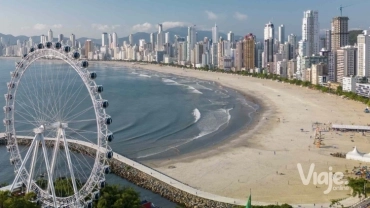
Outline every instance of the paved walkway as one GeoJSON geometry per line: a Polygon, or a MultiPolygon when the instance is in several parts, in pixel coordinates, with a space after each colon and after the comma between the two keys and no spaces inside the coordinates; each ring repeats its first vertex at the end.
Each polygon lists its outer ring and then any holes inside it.
{"type": "MultiPolygon", "coordinates": [[[[221,202],[232,204],[245,206],[247,202],[247,199],[237,199],[225,197],[202,191],[194,188],[166,175],[151,168],[128,158],[118,154],[115,152],[113,158],[118,160],[121,162],[131,166],[159,180],[176,188],[186,192],[203,198],[221,202]]],[[[290,204],[294,207],[319,208],[326,208],[330,207],[330,203],[325,203],[323,204],[290,204]]],[[[94,144],[88,142],[76,140],[68,139],[67,138],[68,142],[78,144],[98,150],[98,146],[94,144]]],[[[356,197],[351,197],[339,202],[347,207],[351,206],[359,202],[359,199],[356,197]]],[[[252,198],[252,205],[267,205],[272,203],[270,203],[253,201],[253,195],[252,198]]],[[[25,136],[16,136],[19,138],[29,139],[33,139],[33,137],[25,136]]],[[[55,138],[44,138],[47,140],[55,140],[55,138]]],[[[101,148],[101,151],[104,152],[106,148],[101,148]]],[[[3,134],[0,134],[0,137],[4,137],[3,134]]],[[[336,207],[341,207],[340,205],[336,207]]]]}

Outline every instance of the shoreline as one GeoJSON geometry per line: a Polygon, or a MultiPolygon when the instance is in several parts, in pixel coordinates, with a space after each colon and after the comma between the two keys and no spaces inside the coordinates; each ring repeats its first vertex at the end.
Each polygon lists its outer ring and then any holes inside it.
{"type": "MultiPolygon", "coordinates": [[[[364,104],[322,92],[284,83],[280,83],[269,80],[236,75],[177,68],[168,66],[148,65],[133,65],[129,62],[109,61],[105,62],[95,62],[111,65],[155,71],[178,76],[189,77],[216,82],[220,85],[236,90],[249,100],[255,96],[260,107],[259,113],[254,115],[250,124],[216,145],[211,147],[209,151],[203,149],[196,153],[192,152],[185,158],[175,158],[165,161],[144,161],[147,165],[159,171],[193,187],[210,193],[233,198],[248,198],[250,189],[252,189],[254,201],[261,201],[273,204],[278,203],[285,203],[311,206],[320,203],[326,203],[330,204],[330,200],[348,198],[353,201],[346,206],[357,202],[358,198],[352,198],[349,191],[333,191],[326,195],[322,193],[328,188],[324,185],[303,185],[297,169],[297,164],[302,164],[306,175],[311,163],[315,164],[315,173],[326,172],[332,167],[333,172],[340,172],[351,171],[353,166],[358,166],[358,162],[330,156],[330,153],[351,151],[354,146],[360,146],[360,151],[365,152],[370,150],[370,134],[365,136],[351,132],[324,132],[324,147],[316,148],[312,143],[312,122],[364,125],[370,122],[370,116],[363,113],[364,104]]],[[[345,177],[355,177],[347,173],[345,177]]]]}
{"type": "Polygon", "coordinates": [[[270,80],[236,75],[177,68],[168,66],[149,65],[133,65],[129,62],[112,61],[104,63],[131,68],[140,68],[140,70],[147,70],[217,82],[221,85],[236,90],[244,95],[258,98],[260,106],[263,106],[263,112],[255,117],[254,123],[228,139],[216,148],[181,158],[159,162],[154,160],[145,163],[151,167],[192,186],[208,192],[228,197],[239,198],[247,198],[249,194],[249,188],[253,190],[255,200],[271,203],[307,204],[311,206],[315,203],[326,203],[330,204],[330,200],[347,198],[349,205],[358,199],[350,197],[349,191],[333,191],[326,195],[322,193],[327,187],[323,186],[303,185],[298,173],[297,164],[301,163],[306,173],[310,164],[315,163],[315,172],[328,171],[329,166],[335,171],[345,171],[359,162],[332,157],[329,153],[338,152],[347,152],[351,150],[354,144],[347,140],[343,140],[341,136],[354,136],[363,148],[370,149],[370,137],[363,138],[358,135],[350,135],[346,133],[337,134],[333,132],[326,133],[325,148],[316,148],[312,143],[312,123],[316,121],[324,123],[328,122],[348,124],[353,123],[370,123],[370,118],[363,115],[363,104],[349,100],[344,100],[336,96],[297,86],[270,80]],[[335,111],[330,109],[334,106],[338,107],[335,111]],[[301,132],[302,127],[305,131],[301,132]],[[278,117],[281,121],[277,121],[278,117]]]}
{"type": "MultiPolygon", "coordinates": [[[[240,94],[248,101],[258,105],[258,110],[254,112],[251,116],[251,121],[245,125],[238,131],[214,145],[208,146],[202,149],[193,151],[177,156],[172,157],[171,159],[139,159],[138,161],[142,162],[149,166],[153,168],[163,167],[168,165],[174,162],[190,162],[198,159],[199,158],[206,158],[216,154],[221,154],[224,150],[228,151],[233,148],[238,147],[242,145],[246,147],[251,147],[256,148],[260,146],[255,140],[253,143],[253,133],[261,128],[265,125],[269,123],[270,119],[268,120],[262,118],[264,118],[273,116],[274,114],[272,109],[267,109],[267,103],[263,99],[259,98],[255,95],[248,94],[232,87],[226,86],[218,81],[195,78],[199,80],[206,81],[210,81],[214,82],[217,86],[221,86],[227,88],[237,91],[240,94]],[[246,136],[252,136],[244,141],[239,140],[241,135],[246,136]]],[[[129,67],[133,69],[138,69],[143,71],[148,70],[154,72],[159,72],[153,69],[147,68],[138,67],[134,65],[136,67],[131,67],[128,65],[124,64],[124,66],[129,67]]],[[[115,65],[122,62],[112,61],[110,62],[103,62],[103,63],[115,65]]],[[[164,73],[167,74],[174,75],[174,76],[187,77],[185,75],[181,75],[170,73],[164,73]]]]}

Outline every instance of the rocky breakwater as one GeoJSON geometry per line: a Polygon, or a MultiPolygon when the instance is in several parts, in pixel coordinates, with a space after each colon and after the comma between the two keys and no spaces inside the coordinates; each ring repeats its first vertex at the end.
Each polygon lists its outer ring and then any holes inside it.
{"type": "MultiPolygon", "coordinates": [[[[168,199],[176,203],[181,204],[187,207],[196,208],[230,208],[234,206],[234,205],[207,199],[188,193],[182,190],[176,188],[155,178],[148,174],[136,169],[132,166],[121,162],[115,159],[113,159],[110,161],[112,172],[121,177],[143,188],[150,190],[155,193],[159,194],[163,197],[168,199]]],[[[174,179],[177,183],[182,183],[177,181],[174,179]]]]}
{"type": "MultiPolygon", "coordinates": [[[[179,189],[156,178],[146,173],[141,171],[130,165],[116,159],[109,160],[112,173],[113,173],[141,187],[149,190],[160,195],[165,198],[169,199],[171,201],[182,205],[186,207],[193,208],[227,208],[238,207],[231,204],[216,201],[204,198],[198,196],[179,189]]],[[[92,147],[87,146],[79,144],[69,142],[69,149],[75,152],[92,156],[93,157],[95,156],[96,150],[92,147]]],[[[22,139],[18,138],[18,145],[30,145],[32,139],[22,139]]],[[[53,141],[46,141],[46,146],[53,147],[53,141]]],[[[182,182],[177,181],[173,179],[177,184],[182,182]]],[[[59,148],[64,148],[62,144],[59,148]]],[[[124,156],[119,155],[120,158],[124,156]]]]}

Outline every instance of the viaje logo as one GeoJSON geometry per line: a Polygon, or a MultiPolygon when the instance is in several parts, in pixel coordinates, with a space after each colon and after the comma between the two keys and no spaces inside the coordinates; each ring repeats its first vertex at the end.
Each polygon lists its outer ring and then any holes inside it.
{"type": "Polygon", "coordinates": [[[348,182],[343,180],[344,174],[341,172],[337,172],[333,173],[332,171],[332,167],[329,167],[329,172],[319,172],[321,173],[314,172],[315,165],[313,162],[310,166],[310,168],[306,177],[303,171],[302,165],[298,162],[297,166],[299,174],[303,184],[305,185],[309,185],[312,177],[313,181],[312,180],[313,185],[324,185],[324,184],[328,186],[326,190],[322,193],[327,194],[331,192],[331,190],[349,190],[349,187],[347,186],[348,182]],[[332,185],[337,185],[335,186],[332,185]]]}

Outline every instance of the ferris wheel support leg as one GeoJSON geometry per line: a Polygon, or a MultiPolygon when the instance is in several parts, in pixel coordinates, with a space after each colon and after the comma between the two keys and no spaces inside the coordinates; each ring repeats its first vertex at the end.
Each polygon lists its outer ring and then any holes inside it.
{"type": "Polygon", "coordinates": [[[72,182],[73,186],[73,188],[75,195],[76,203],[79,204],[79,196],[78,189],[76,183],[76,182],[72,165],[72,162],[70,156],[68,144],[67,140],[65,136],[65,132],[63,128],[60,129],[62,137],[64,141],[65,152],[66,154],[68,165],[72,182]]]}
{"type": "MultiPolygon", "coordinates": [[[[62,131],[58,130],[57,136],[54,146],[53,155],[51,163],[50,172],[52,178],[54,178],[54,174],[55,166],[57,155],[59,151],[60,142],[61,132],[62,131]]],[[[50,190],[49,186],[47,189],[47,192],[51,191],[50,190]]]]}
{"type": "Polygon", "coordinates": [[[48,178],[48,184],[51,191],[51,193],[53,200],[54,206],[55,208],[57,207],[56,198],[55,192],[54,185],[53,177],[51,175],[50,168],[50,164],[48,159],[47,150],[45,143],[44,138],[42,134],[39,134],[40,139],[41,141],[44,157],[46,167],[48,178]]]}
{"type": "Polygon", "coordinates": [[[25,157],[24,158],[20,167],[12,184],[10,191],[13,192],[14,187],[18,182],[20,175],[21,175],[26,163],[27,163],[29,157],[36,143],[36,135],[32,142],[29,149],[28,150],[25,157]]]}
{"type": "Polygon", "coordinates": [[[39,137],[37,137],[35,138],[36,142],[34,148],[33,156],[31,162],[30,170],[28,180],[26,189],[26,193],[28,193],[30,191],[33,178],[35,165],[36,163],[37,156],[39,145],[39,137]]]}

